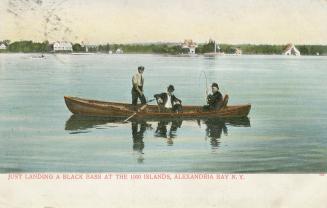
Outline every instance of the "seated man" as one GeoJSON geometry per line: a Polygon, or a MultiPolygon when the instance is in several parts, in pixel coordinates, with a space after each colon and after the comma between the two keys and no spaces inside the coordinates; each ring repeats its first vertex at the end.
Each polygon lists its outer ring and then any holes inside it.
{"type": "Polygon", "coordinates": [[[160,108],[162,108],[167,111],[177,112],[181,112],[182,110],[182,104],[181,106],[182,101],[180,99],[176,98],[174,94],[173,95],[174,90],[174,86],[173,85],[169,85],[166,93],[163,93],[154,95],[154,96],[157,100],[157,102],[160,108]]]}
{"type": "Polygon", "coordinates": [[[209,105],[205,105],[203,108],[204,111],[210,111],[217,110],[221,108],[223,103],[223,99],[222,95],[219,91],[219,88],[217,83],[213,83],[211,87],[212,87],[212,94],[209,94],[207,97],[207,104],[209,105]]]}

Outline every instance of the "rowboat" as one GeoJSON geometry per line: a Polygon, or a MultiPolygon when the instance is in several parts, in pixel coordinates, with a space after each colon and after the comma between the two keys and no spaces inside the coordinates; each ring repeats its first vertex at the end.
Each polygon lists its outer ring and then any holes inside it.
{"type": "MultiPolygon", "coordinates": [[[[74,114],[78,115],[93,116],[116,117],[128,117],[135,113],[134,118],[230,118],[234,117],[237,118],[246,117],[249,113],[251,108],[251,104],[241,105],[235,105],[231,106],[227,105],[221,109],[214,111],[203,111],[202,106],[183,106],[183,112],[173,113],[175,112],[161,112],[157,105],[149,105],[143,110],[139,112],[134,112],[134,106],[130,104],[117,102],[109,102],[93,100],[79,98],[77,97],[64,96],[65,101],[66,105],[70,111],[74,114]]],[[[138,104],[138,108],[142,107],[138,104]]]]}

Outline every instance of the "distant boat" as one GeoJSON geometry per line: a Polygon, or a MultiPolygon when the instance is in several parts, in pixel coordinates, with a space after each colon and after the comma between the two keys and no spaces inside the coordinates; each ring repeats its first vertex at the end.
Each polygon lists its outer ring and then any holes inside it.
{"type": "Polygon", "coordinates": [[[67,107],[73,114],[89,116],[120,117],[128,117],[133,114],[136,113],[134,117],[137,118],[223,118],[238,117],[236,118],[246,117],[249,113],[251,108],[250,104],[243,105],[239,105],[231,106],[227,105],[228,98],[226,95],[224,99],[225,107],[215,111],[203,111],[202,106],[183,106],[183,112],[176,113],[170,112],[160,112],[157,105],[148,105],[146,109],[142,111],[138,112],[134,111],[133,105],[125,103],[112,102],[108,102],[93,100],[85,99],[74,97],[65,96],[64,98],[67,107]]]}
{"type": "Polygon", "coordinates": [[[45,59],[46,57],[46,56],[42,54],[43,55],[36,55],[30,57],[33,59],[45,59]]]}

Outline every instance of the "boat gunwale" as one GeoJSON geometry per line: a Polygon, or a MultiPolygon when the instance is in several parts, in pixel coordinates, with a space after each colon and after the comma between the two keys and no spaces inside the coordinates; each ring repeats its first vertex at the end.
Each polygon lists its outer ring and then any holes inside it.
{"type": "MultiPolygon", "coordinates": [[[[79,97],[64,96],[65,99],[73,100],[77,102],[84,103],[92,105],[99,105],[102,103],[108,105],[120,105],[127,106],[131,106],[133,105],[129,103],[119,102],[113,102],[103,101],[88,99],[79,98],[79,97]],[[90,103],[90,102],[94,102],[95,103],[90,103]]],[[[251,104],[244,104],[240,105],[229,105],[225,107],[227,108],[238,108],[242,107],[251,106],[251,104]]],[[[201,108],[201,106],[193,105],[183,105],[183,108],[201,108]]],[[[155,107],[158,105],[147,105],[151,107],[155,107]]],[[[141,106],[143,104],[138,104],[138,106],[141,106]]],[[[218,112],[220,111],[215,111],[218,112]]],[[[211,112],[213,112],[212,110],[211,112]]]]}

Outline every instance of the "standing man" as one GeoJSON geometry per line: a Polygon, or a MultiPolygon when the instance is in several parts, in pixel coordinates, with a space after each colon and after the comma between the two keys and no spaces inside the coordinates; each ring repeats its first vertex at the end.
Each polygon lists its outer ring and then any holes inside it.
{"type": "Polygon", "coordinates": [[[143,66],[139,66],[138,68],[138,72],[133,76],[132,81],[132,92],[131,90],[132,96],[132,103],[134,107],[135,111],[136,109],[136,107],[138,99],[140,99],[141,103],[142,104],[146,104],[146,100],[143,91],[144,79],[142,75],[144,71],[144,67],[143,66]]]}

